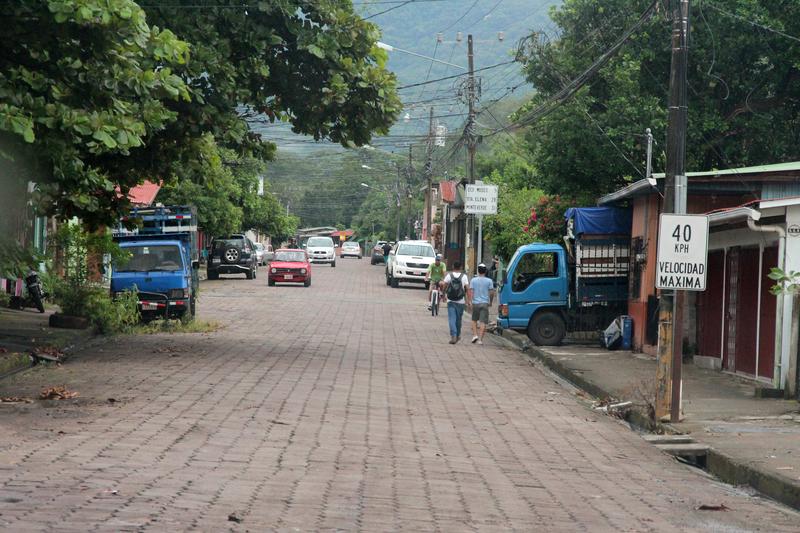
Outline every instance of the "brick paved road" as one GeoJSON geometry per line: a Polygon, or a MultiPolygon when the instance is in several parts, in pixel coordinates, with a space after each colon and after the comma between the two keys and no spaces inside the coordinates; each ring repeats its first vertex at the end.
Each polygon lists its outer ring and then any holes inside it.
{"type": "Polygon", "coordinates": [[[595,414],[516,353],[496,345],[448,345],[445,318],[425,315],[423,290],[386,288],[380,268],[365,261],[347,260],[332,268],[316,267],[312,288],[266,287],[266,280],[231,279],[205,283],[200,315],[224,322],[225,328],[212,334],[123,337],[90,347],[61,369],[43,369],[0,384],[0,395],[34,395],[43,386],[63,383],[82,394],[80,399],[50,404],[0,405],[0,530],[9,531],[331,530],[500,530],[545,531],[798,530],[798,514],[718,483],[665,456],[613,420],[595,414]],[[725,504],[729,511],[697,511],[702,504],[725,504]],[[227,519],[231,512],[242,518],[240,525],[227,519]]]}

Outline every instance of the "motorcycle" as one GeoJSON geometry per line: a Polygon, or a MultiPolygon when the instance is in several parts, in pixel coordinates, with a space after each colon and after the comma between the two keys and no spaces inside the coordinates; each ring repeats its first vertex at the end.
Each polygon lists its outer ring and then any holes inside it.
{"type": "Polygon", "coordinates": [[[27,307],[35,307],[41,313],[45,312],[43,301],[47,296],[43,289],[42,284],[36,271],[31,268],[24,279],[27,295],[22,297],[12,297],[11,302],[11,307],[15,309],[21,310],[27,307]]]}

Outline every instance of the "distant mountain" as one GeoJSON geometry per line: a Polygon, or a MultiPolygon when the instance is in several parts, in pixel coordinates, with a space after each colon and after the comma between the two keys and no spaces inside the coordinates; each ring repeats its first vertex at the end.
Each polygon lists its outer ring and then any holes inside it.
{"type": "MultiPolygon", "coordinates": [[[[552,34],[553,30],[548,14],[550,7],[561,4],[560,0],[415,0],[406,4],[388,2],[384,0],[356,0],[357,9],[382,29],[382,42],[394,47],[462,66],[467,67],[467,35],[471,33],[474,39],[474,63],[476,70],[511,60],[518,41],[534,31],[545,31],[552,34]]],[[[421,142],[420,136],[427,134],[429,107],[433,106],[438,121],[446,126],[450,134],[458,134],[465,119],[466,105],[458,95],[463,76],[400,90],[401,97],[406,106],[402,115],[387,137],[374,139],[374,146],[391,151],[400,150],[410,142],[421,142]]],[[[399,86],[411,85],[463,73],[463,70],[395,50],[389,53],[388,68],[397,74],[399,86]]],[[[523,83],[519,65],[513,63],[479,72],[482,91],[481,103],[487,104],[507,93],[515,86],[514,96],[530,91],[530,87],[523,83]]],[[[256,129],[275,141],[280,149],[300,153],[314,152],[322,147],[333,148],[329,143],[315,143],[308,138],[294,135],[286,125],[273,125],[256,129]]]]}
{"type": "MultiPolygon", "coordinates": [[[[465,67],[467,66],[467,36],[472,33],[474,41],[474,65],[477,70],[512,60],[518,41],[536,31],[545,31],[552,34],[552,23],[548,15],[551,7],[560,4],[560,0],[421,0],[412,2],[369,19],[380,25],[383,33],[382,41],[392,46],[465,67]]],[[[403,89],[399,92],[406,106],[404,115],[391,131],[399,145],[411,140],[401,136],[426,134],[429,107],[434,105],[434,112],[453,134],[465,120],[466,105],[457,95],[465,77],[460,77],[403,89]]],[[[455,75],[465,71],[398,51],[389,52],[388,67],[396,73],[401,87],[455,75]]],[[[519,64],[512,63],[478,72],[482,90],[481,102],[488,103],[506,94],[516,86],[515,94],[530,92],[530,87],[523,83],[519,64]]],[[[366,0],[360,8],[365,17],[384,11],[397,4],[366,0]]],[[[388,144],[395,145],[390,138],[388,144]]]]}

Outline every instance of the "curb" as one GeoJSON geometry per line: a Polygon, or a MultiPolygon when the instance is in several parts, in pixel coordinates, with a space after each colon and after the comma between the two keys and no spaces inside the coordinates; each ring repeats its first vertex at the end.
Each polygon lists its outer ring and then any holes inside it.
{"type": "MultiPolygon", "coordinates": [[[[733,485],[747,485],[762,494],[794,509],[800,510],[800,484],[793,483],[783,477],[747,464],[729,455],[722,453],[711,447],[706,458],[705,470],[723,482],[733,485]]],[[[550,354],[530,343],[524,335],[511,331],[503,331],[498,337],[522,351],[525,356],[541,363],[551,371],[583,391],[597,398],[613,397],[613,394],[569,369],[554,359],[550,354]]],[[[631,410],[627,422],[645,431],[673,434],[681,433],[674,425],[654,423],[644,414],[636,410],[631,410]]]]}
{"type": "MultiPolygon", "coordinates": [[[[16,352],[18,361],[17,365],[11,365],[9,369],[5,369],[0,375],[0,381],[22,372],[28,371],[36,368],[40,365],[30,352],[16,352]]],[[[64,355],[57,363],[65,363],[73,354],[77,349],[86,347],[106,336],[95,334],[81,341],[59,348],[64,355]]]]}

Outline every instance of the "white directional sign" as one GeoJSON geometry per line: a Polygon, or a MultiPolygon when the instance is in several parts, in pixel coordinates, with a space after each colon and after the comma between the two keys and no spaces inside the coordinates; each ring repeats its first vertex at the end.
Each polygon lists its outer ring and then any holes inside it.
{"type": "Polygon", "coordinates": [[[704,291],[706,286],[708,239],[708,217],[701,215],[684,215],[662,214],[660,219],[656,275],[656,288],[664,289],[704,291]]]}
{"type": "Polygon", "coordinates": [[[498,189],[496,185],[468,184],[465,189],[465,203],[464,212],[468,214],[477,214],[488,215],[497,213],[497,207],[498,189]]]}

